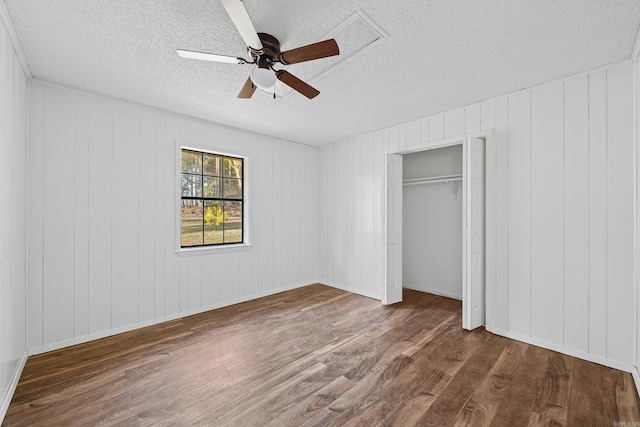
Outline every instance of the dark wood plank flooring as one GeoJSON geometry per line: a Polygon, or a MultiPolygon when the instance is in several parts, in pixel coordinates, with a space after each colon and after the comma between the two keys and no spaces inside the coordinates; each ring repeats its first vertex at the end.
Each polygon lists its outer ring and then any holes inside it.
{"type": "Polygon", "coordinates": [[[541,425],[612,426],[616,423],[640,423],[640,403],[630,374],[491,334],[480,328],[471,332],[461,329],[461,302],[405,289],[403,303],[385,307],[377,301],[320,285],[307,287],[29,358],[3,424],[9,426],[104,425],[135,426],[411,426],[484,425],[507,426],[541,425]]]}

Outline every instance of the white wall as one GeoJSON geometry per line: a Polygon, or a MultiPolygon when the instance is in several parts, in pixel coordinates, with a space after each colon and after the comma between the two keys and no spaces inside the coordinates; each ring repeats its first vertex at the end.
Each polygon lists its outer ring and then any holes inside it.
{"type": "MultiPolygon", "coordinates": [[[[404,185],[403,190],[403,286],[409,288],[462,300],[462,181],[451,183],[441,182],[413,185],[404,185]]],[[[403,180],[462,174],[462,144],[403,155],[403,180]]]]}
{"type": "Polygon", "coordinates": [[[26,325],[25,312],[26,272],[26,192],[27,120],[28,82],[2,19],[0,19],[0,422],[3,417],[11,397],[12,379],[16,378],[26,353],[25,332],[26,325]]]}
{"type": "Polygon", "coordinates": [[[317,279],[318,170],[317,149],[227,128],[34,80],[31,85],[29,224],[29,316],[28,345],[32,352],[38,352],[176,317],[238,302],[313,282],[317,279]],[[247,156],[251,249],[185,257],[177,256],[176,187],[178,181],[176,141],[180,144],[247,156]]]}
{"type": "Polygon", "coordinates": [[[321,157],[321,175],[320,272],[323,281],[362,294],[381,298],[383,282],[383,151],[490,129],[496,129],[497,150],[487,153],[487,165],[496,169],[497,188],[486,190],[495,195],[496,226],[496,252],[487,258],[495,261],[495,277],[488,277],[495,290],[494,332],[629,370],[633,360],[633,224],[633,153],[633,64],[626,62],[488,101],[323,147],[321,157]]]}

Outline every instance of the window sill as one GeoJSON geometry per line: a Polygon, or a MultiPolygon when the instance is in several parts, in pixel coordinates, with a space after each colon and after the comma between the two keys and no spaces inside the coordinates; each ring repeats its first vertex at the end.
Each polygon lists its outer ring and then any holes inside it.
{"type": "Polygon", "coordinates": [[[231,245],[226,245],[203,247],[190,248],[186,248],[180,249],[174,252],[179,256],[194,256],[223,253],[243,251],[251,250],[254,246],[250,244],[233,244],[231,245]]]}

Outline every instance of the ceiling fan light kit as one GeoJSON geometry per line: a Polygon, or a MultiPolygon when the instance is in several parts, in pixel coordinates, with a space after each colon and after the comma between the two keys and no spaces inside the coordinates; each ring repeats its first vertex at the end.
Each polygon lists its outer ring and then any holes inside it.
{"type": "Polygon", "coordinates": [[[256,65],[240,92],[237,98],[251,98],[257,87],[264,91],[275,94],[275,84],[278,80],[310,99],[318,95],[319,91],[282,68],[274,68],[278,63],[282,66],[339,55],[339,48],[334,38],[287,51],[281,53],[279,40],[270,34],[256,32],[242,0],[220,0],[244,41],[252,60],[236,57],[177,49],[177,54],[184,58],[218,62],[256,65]]]}
{"type": "Polygon", "coordinates": [[[271,69],[267,67],[261,67],[259,66],[254,68],[251,72],[250,77],[254,85],[264,91],[273,92],[277,78],[275,73],[271,71],[271,69]]]}

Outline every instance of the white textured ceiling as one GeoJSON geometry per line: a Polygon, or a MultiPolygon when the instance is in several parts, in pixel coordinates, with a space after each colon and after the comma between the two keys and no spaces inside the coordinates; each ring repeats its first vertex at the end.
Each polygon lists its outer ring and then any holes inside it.
{"type": "Polygon", "coordinates": [[[175,55],[178,48],[245,57],[244,43],[218,0],[4,0],[34,77],[281,138],[313,145],[326,144],[629,58],[640,23],[640,1],[636,0],[374,0],[245,0],[245,5],[257,30],[279,37],[283,51],[317,41],[358,9],[365,13],[390,36],[378,44],[311,83],[322,93],[311,101],[296,93],[275,100],[258,91],[251,100],[236,99],[251,66],[186,60],[175,55]]]}

